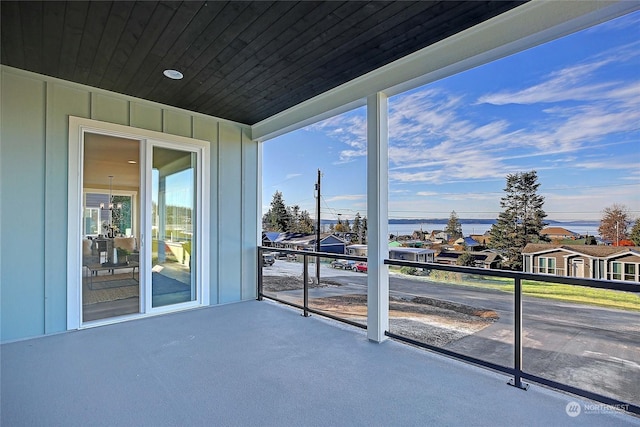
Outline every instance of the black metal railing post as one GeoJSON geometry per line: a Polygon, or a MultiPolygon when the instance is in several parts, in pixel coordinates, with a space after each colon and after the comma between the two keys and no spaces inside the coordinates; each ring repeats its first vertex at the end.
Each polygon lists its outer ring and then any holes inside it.
{"type": "Polygon", "coordinates": [[[308,283],[309,279],[308,264],[308,255],[304,253],[303,258],[303,297],[304,317],[309,317],[308,304],[308,283]]]}
{"type": "Polygon", "coordinates": [[[521,389],[527,390],[529,386],[522,383],[522,285],[520,277],[515,277],[514,302],[514,377],[508,384],[521,389]]]}
{"type": "Polygon", "coordinates": [[[257,266],[258,275],[257,280],[257,300],[259,301],[263,301],[263,271],[262,250],[258,247],[257,266]]]}

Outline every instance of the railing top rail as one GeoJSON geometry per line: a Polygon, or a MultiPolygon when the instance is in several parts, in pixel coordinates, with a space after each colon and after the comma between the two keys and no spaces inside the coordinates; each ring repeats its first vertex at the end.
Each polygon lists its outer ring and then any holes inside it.
{"type": "MultiPolygon", "coordinates": [[[[385,259],[384,263],[388,265],[447,271],[458,273],[488,276],[553,283],[564,284],[586,287],[629,292],[636,293],[640,293],[640,284],[635,282],[604,280],[563,276],[559,276],[550,274],[530,273],[505,270],[489,269],[474,267],[467,267],[443,264],[390,259],[385,259]]],[[[267,251],[327,258],[332,259],[340,259],[361,262],[367,262],[367,257],[321,252],[271,247],[257,246],[261,252],[267,251]]]]}
{"type": "Polygon", "coordinates": [[[291,254],[312,256],[325,258],[347,260],[359,262],[367,262],[367,257],[333,253],[321,252],[310,251],[304,250],[296,250],[283,248],[271,247],[259,246],[258,249],[262,252],[275,252],[291,254]]]}
{"type": "Polygon", "coordinates": [[[640,293],[640,284],[631,282],[605,280],[560,276],[545,274],[520,272],[507,270],[501,270],[458,266],[434,263],[428,263],[386,259],[385,264],[389,265],[400,266],[447,271],[466,274],[501,277],[524,280],[539,281],[595,288],[640,293]]]}

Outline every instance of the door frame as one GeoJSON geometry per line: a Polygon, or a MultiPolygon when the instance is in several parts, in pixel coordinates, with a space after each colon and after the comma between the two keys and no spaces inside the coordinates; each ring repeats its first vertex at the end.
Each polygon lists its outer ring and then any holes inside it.
{"type": "MultiPolygon", "coordinates": [[[[67,330],[72,330],[119,322],[133,318],[145,317],[158,314],[158,311],[146,312],[144,304],[144,288],[140,295],[140,313],[132,315],[105,319],[86,323],[82,323],[82,254],[80,242],[82,237],[83,195],[84,134],[91,133],[124,138],[140,141],[141,155],[147,150],[148,141],[189,146],[198,146],[200,150],[200,186],[198,194],[200,201],[198,216],[201,220],[198,243],[196,267],[197,289],[199,297],[196,302],[185,307],[181,303],[175,307],[169,306],[161,312],[177,311],[196,306],[205,306],[210,304],[209,269],[210,249],[210,198],[207,189],[210,183],[209,160],[210,142],[196,139],[73,116],[69,116],[68,187],[67,280],[67,330]]],[[[146,244],[145,230],[144,226],[148,212],[145,204],[141,204],[140,217],[140,269],[142,273],[149,269],[148,262],[150,246],[146,244]]],[[[147,187],[146,169],[141,172],[141,196],[144,200],[147,187]]]]}
{"type": "MultiPolygon", "coordinates": [[[[204,165],[202,161],[205,155],[202,145],[187,143],[178,144],[165,140],[160,140],[153,138],[148,138],[142,148],[143,179],[144,187],[140,190],[144,195],[142,199],[142,211],[150,214],[141,217],[141,232],[148,237],[145,253],[145,261],[150,261],[151,243],[153,237],[151,216],[152,208],[152,191],[153,148],[158,147],[196,153],[197,163],[195,173],[196,183],[200,183],[194,191],[196,204],[195,209],[196,215],[195,230],[200,231],[205,221],[201,214],[204,194],[204,184],[202,178],[204,171],[204,165]]],[[[148,267],[140,273],[141,281],[144,274],[145,283],[149,285],[143,289],[144,298],[141,291],[141,311],[150,314],[158,314],[201,306],[200,297],[202,290],[200,272],[202,258],[195,252],[196,300],[155,307],[152,304],[152,267],[150,263],[144,264],[148,267]],[[144,308],[142,305],[144,300],[144,308]]],[[[196,246],[196,252],[202,246],[199,235],[195,240],[196,246]]]]}

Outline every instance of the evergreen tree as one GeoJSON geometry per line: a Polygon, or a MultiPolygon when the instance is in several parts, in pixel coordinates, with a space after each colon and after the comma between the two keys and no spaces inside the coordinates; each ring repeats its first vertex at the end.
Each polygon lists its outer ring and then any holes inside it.
{"type": "Polygon", "coordinates": [[[352,227],[352,232],[356,235],[355,242],[352,238],[352,243],[361,243],[362,241],[362,219],[359,212],[355,216],[352,227]]]}
{"type": "Polygon", "coordinates": [[[297,205],[295,205],[290,207],[286,207],[289,215],[289,222],[286,227],[285,231],[294,232],[299,232],[298,228],[300,212],[300,207],[297,205]]]}
{"type": "Polygon", "coordinates": [[[640,246],[640,218],[636,220],[634,225],[631,231],[629,238],[633,241],[636,246],[640,246]]]}
{"type": "Polygon", "coordinates": [[[455,210],[451,212],[449,220],[445,231],[451,238],[455,240],[461,237],[463,237],[462,228],[461,224],[455,210]]]}
{"type": "Polygon", "coordinates": [[[282,232],[287,231],[290,224],[290,213],[286,206],[281,192],[276,191],[272,199],[271,206],[268,212],[263,216],[263,229],[270,231],[275,231],[282,232]]]}
{"type": "Polygon", "coordinates": [[[585,245],[597,245],[597,242],[595,236],[586,236],[585,239],[585,245]]]}
{"type": "Polygon", "coordinates": [[[315,231],[315,225],[308,211],[305,210],[301,212],[297,222],[298,224],[298,231],[302,233],[309,234],[313,234],[315,231]]]}
{"type": "Polygon", "coordinates": [[[627,238],[627,234],[628,228],[631,222],[629,216],[628,209],[623,205],[615,204],[604,209],[602,218],[598,230],[599,233],[602,238],[610,241],[616,246],[619,242],[619,241],[627,238]]]}
{"type": "Polygon", "coordinates": [[[501,251],[512,269],[517,270],[522,270],[522,261],[521,252],[527,243],[537,242],[542,240],[539,233],[546,224],[542,220],[547,216],[543,209],[544,197],[536,193],[540,185],[537,181],[537,175],[536,171],[508,174],[506,180],[505,195],[501,199],[501,206],[503,210],[499,215],[496,222],[491,228],[490,233],[491,237],[490,247],[501,251]]]}
{"type": "Polygon", "coordinates": [[[367,236],[368,230],[367,217],[363,217],[362,222],[361,245],[362,244],[366,244],[367,242],[367,236]]]}
{"type": "Polygon", "coordinates": [[[475,262],[474,258],[471,254],[470,252],[466,251],[460,255],[456,261],[456,264],[460,266],[467,266],[471,267],[475,266],[475,262]]]}

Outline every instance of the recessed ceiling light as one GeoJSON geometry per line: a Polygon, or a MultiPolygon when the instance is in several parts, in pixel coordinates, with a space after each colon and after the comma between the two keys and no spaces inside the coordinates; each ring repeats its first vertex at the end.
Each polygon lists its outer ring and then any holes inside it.
{"type": "Polygon", "coordinates": [[[170,69],[166,69],[168,70],[164,70],[163,74],[167,77],[171,79],[178,80],[182,79],[184,77],[182,73],[176,70],[170,69]]]}
{"type": "Polygon", "coordinates": [[[128,160],[128,163],[131,164],[135,164],[138,163],[134,160],[128,160]]]}

